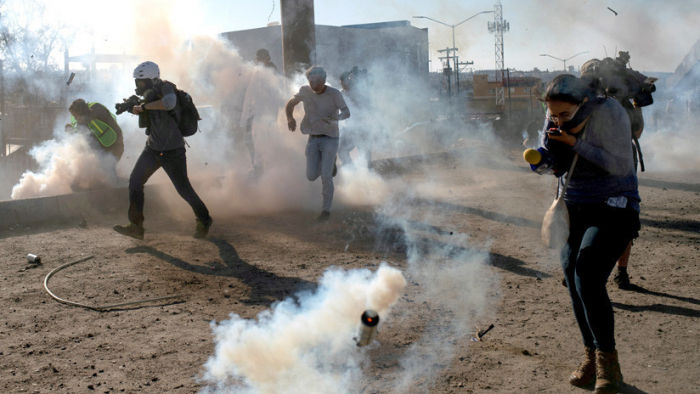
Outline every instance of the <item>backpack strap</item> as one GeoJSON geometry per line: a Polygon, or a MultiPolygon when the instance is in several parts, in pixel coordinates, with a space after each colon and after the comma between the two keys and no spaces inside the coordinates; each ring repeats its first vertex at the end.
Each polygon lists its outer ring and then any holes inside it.
{"type": "Polygon", "coordinates": [[[181,105],[177,87],[174,83],[166,80],[162,80],[158,85],[154,86],[155,91],[159,99],[163,100],[164,94],[163,96],[162,89],[163,85],[168,84],[172,85],[176,99],[176,107],[171,110],[167,111],[174,119],[176,123],[180,123],[180,117],[176,110],[178,105],[183,106],[181,105]]]}
{"type": "Polygon", "coordinates": [[[634,135],[632,136],[634,143],[636,151],[637,149],[639,163],[640,165],[641,172],[644,172],[645,170],[642,151],[637,137],[634,135]]]}

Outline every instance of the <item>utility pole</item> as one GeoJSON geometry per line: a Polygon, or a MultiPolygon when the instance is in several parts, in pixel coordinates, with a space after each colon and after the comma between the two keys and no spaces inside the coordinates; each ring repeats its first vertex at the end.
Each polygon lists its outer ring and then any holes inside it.
{"type": "MultiPolygon", "coordinates": [[[[475,63],[472,61],[468,61],[466,62],[457,62],[458,66],[465,66],[472,65],[475,63]]],[[[460,71],[461,73],[461,69],[460,67],[460,71]]]]}
{"type": "Polygon", "coordinates": [[[507,69],[507,82],[508,92],[509,112],[509,118],[512,118],[512,104],[511,91],[510,82],[509,69],[507,69]]]}
{"type": "Polygon", "coordinates": [[[283,67],[285,77],[290,77],[305,69],[316,62],[316,42],[315,25],[314,0],[280,0],[282,27],[283,67]]]}
{"type": "MultiPolygon", "coordinates": [[[[455,28],[460,25],[483,13],[491,13],[495,11],[482,11],[456,24],[451,25],[426,16],[415,16],[412,18],[419,18],[428,19],[438,23],[452,28],[452,40],[453,42],[452,49],[455,53],[457,50],[455,40],[455,28]]],[[[459,70],[457,66],[455,68],[456,80],[457,84],[456,85],[456,89],[457,97],[459,94],[459,70]]],[[[449,61],[449,52],[448,54],[448,63],[449,61]]],[[[455,61],[454,64],[457,65],[457,61],[455,61]]],[[[441,50],[437,52],[442,52],[441,50]]],[[[456,58],[456,54],[454,57],[456,58]]],[[[448,67],[449,69],[449,62],[448,67]]]]}
{"type": "Polygon", "coordinates": [[[460,63],[457,57],[456,65],[457,63],[457,67],[456,67],[458,72],[456,78],[457,76],[457,84],[459,87],[459,73],[461,73],[461,69],[460,66],[464,66],[473,65],[474,63],[473,61],[461,62],[460,63]]]}
{"type": "Polygon", "coordinates": [[[443,68],[443,72],[447,78],[448,92],[451,98],[452,95],[451,84],[451,75],[453,70],[451,66],[450,60],[451,58],[450,53],[453,53],[452,57],[454,62],[454,52],[457,50],[454,48],[447,48],[442,50],[438,50],[439,53],[446,53],[446,57],[439,57],[440,60],[446,59],[447,67],[443,68]]]}
{"type": "MultiPolygon", "coordinates": [[[[7,115],[5,111],[5,90],[4,71],[4,67],[3,60],[0,60],[0,111],[3,119],[7,119],[7,115]]],[[[7,153],[5,141],[4,125],[0,119],[0,157],[4,157],[7,153]]]]}
{"type": "Polygon", "coordinates": [[[455,76],[455,91],[456,91],[455,96],[458,100],[460,91],[459,80],[459,58],[456,54],[457,48],[453,48],[455,49],[453,60],[455,76]]]}

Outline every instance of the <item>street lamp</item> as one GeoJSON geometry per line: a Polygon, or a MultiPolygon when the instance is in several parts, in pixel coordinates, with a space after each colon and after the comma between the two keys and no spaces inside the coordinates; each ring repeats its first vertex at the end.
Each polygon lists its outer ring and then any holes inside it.
{"type": "Polygon", "coordinates": [[[561,59],[547,54],[540,54],[540,56],[547,56],[563,62],[564,66],[564,70],[565,72],[567,71],[566,66],[566,61],[567,61],[579,55],[586,53],[588,53],[588,51],[584,51],[576,54],[570,57],[565,59],[561,59]]]}
{"type": "MultiPolygon", "coordinates": [[[[428,19],[441,24],[452,28],[453,43],[452,50],[453,52],[456,51],[455,40],[455,28],[460,25],[477,16],[481,14],[488,13],[493,13],[496,11],[482,11],[456,24],[452,25],[445,23],[429,17],[423,16],[415,16],[412,18],[428,19]]],[[[455,60],[452,60],[455,66],[456,80],[456,90],[457,96],[459,93],[459,66],[455,60]]],[[[450,67],[449,60],[449,51],[447,56],[448,64],[448,68],[450,67]]],[[[453,58],[455,57],[453,54],[453,58]]]]}

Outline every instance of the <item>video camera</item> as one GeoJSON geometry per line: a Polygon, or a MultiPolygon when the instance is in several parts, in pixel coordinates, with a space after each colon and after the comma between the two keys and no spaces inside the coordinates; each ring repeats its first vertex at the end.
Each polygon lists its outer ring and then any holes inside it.
{"type": "Polygon", "coordinates": [[[132,95],[131,97],[123,99],[122,103],[115,103],[116,114],[119,115],[125,112],[131,112],[134,106],[139,105],[143,102],[137,95],[132,95]]]}
{"type": "Polygon", "coordinates": [[[585,63],[581,67],[581,72],[582,76],[586,75],[590,78],[598,79],[602,88],[608,94],[614,96],[620,101],[632,100],[637,108],[651,105],[653,102],[652,94],[656,89],[654,82],[658,79],[654,77],[648,77],[639,72],[627,67],[630,59],[629,52],[620,51],[618,57],[614,59],[610,58],[604,58],[603,60],[593,59],[585,63]]]}
{"type": "Polygon", "coordinates": [[[630,80],[629,84],[631,85],[630,94],[636,107],[644,107],[653,104],[653,99],[651,93],[656,92],[656,87],[654,83],[658,78],[652,77],[647,77],[636,71],[629,69],[628,68],[627,73],[628,80],[630,80]]]}
{"type": "Polygon", "coordinates": [[[629,52],[620,51],[618,56],[615,60],[621,68],[625,69],[625,77],[628,90],[628,99],[631,99],[634,103],[636,107],[642,107],[647,106],[653,103],[652,93],[656,91],[656,87],[654,83],[658,78],[652,77],[648,77],[636,71],[626,67],[630,60],[629,52]]]}

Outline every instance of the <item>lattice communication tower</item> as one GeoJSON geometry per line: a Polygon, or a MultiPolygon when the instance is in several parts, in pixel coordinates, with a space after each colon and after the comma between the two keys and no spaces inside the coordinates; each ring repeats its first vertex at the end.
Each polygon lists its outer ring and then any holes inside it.
{"type": "Polygon", "coordinates": [[[494,7],[494,22],[488,22],[488,31],[495,34],[495,53],[496,65],[495,74],[496,82],[500,83],[496,89],[496,106],[499,111],[505,111],[505,106],[504,83],[505,78],[504,57],[504,46],[503,33],[509,31],[509,23],[503,19],[502,6],[500,0],[498,0],[494,7]]]}

